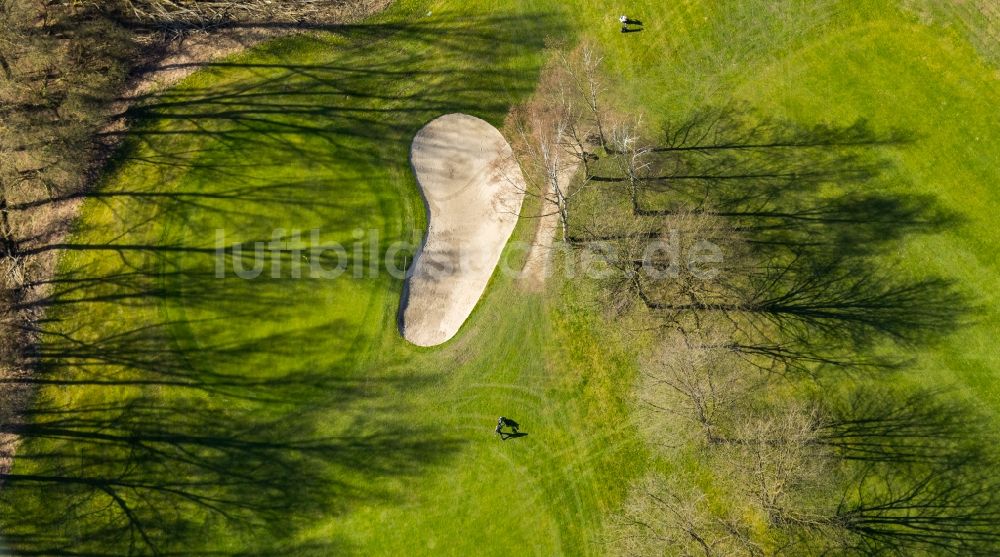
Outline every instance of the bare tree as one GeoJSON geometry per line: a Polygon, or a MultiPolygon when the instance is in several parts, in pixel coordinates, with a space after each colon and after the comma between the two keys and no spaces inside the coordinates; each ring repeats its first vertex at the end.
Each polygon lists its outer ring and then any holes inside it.
{"type": "Polygon", "coordinates": [[[387,3],[376,0],[291,0],[279,2],[266,0],[60,0],[65,5],[82,6],[102,12],[130,22],[173,27],[181,25],[202,27],[243,21],[276,22],[323,21],[346,15],[359,16],[370,14],[387,3]]]}
{"type": "Polygon", "coordinates": [[[736,512],[716,516],[707,497],[697,486],[685,485],[676,479],[668,480],[657,474],[652,474],[637,482],[630,490],[623,512],[614,523],[609,546],[617,553],[638,556],[660,556],[665,554],[685,556],[719,557],[764,555],[763,549],[754,539],[748,527],[740,522],[736,512]]]}
{"type": "MultiPolygon", "coordinates": [[[[641,367],[636,389],[642,429],[655,444],[692,447],[705,457],[712,480],[731,496],[749,502],[737,524],[764,524],[753,532],[774,539],[762,545],[800,554],[804,551],[847,551],[901,555],[930,550],[990,554],[1000,542],[994,531],[1000,507],[992,478],[976,471],[995,468],[980,457],[988,450],[967,443],[955,432],[968,420],[929,402],[884,393],[837,410],[810,403],[798,378],[819,379],[819,372],[834,369],[860,371],[900,367],[900,359],[886,358],[880,339],[912,347],[958,325],[969,307],[966,297],[949,281],[932,277],[902,280],[880,270],[865,249],[852,249],[853,239],[891,237],[900,228],[882,226],[895,218],[916,230],[926,229],[927,206],[858,192],[856,188],[878,172],[879,162],[851,150],[906,141],[899,133],[876,135],[862,123],[846,128],[789,128],[786,123],[709,111],[668,132],[658,147],[648,147],[635,125],[608,125],[605,156],[594,168],[592,213],[577,210],[576,242],[602,254],[610,272],[600,280],[606,308],[648,321],[664,337],[641,367]],[[688,254],[699,241],[718,248],[695,260],[712,262],[708,272],[691,273],[688,254]],[[869,219],[871,212],[893,215],[869,219]]],[[[629,501],[625,550],[634,554],[715,554],[723,530],[702,515],[702,498],[665,497],[647,481],[629,501]]]]}
{"type": "Polygon", "coordinates": [[[0,0],[0,69],[3,73],[3,77],[8,80],[13,79],[14,75],[11,66],[11,60],[19,49],[18,39],[20,35],[19,23],[24,19],[17,12],[21,7],[13,0],[0,0]]]}
{"type": "Polygon", "coordinates": [[[569,235],[569,205],[572,194],[570,186],[577,167],[587,156],[579,141],[586,135],[581,130],[581,110],[570,76],[571,70],[558,64],[550,64],[543,70],[541,80],[535,95],[526,105],[512,109],[505,125],[514,132],[512,147],[514,155],[520,163],[525,177],[528,182],[528,193],[541,197],[544,205],[543,215],[558,213],[562,237],[565,241],[569,235]]]}
{"type": "Polygon", "coordinates": [[[602,73],[603,56],[596,45],[590,41],[584,41],[569,54],[562,53],[560,57],[562,66],[571,69],[569,74],[586,109],[587,115],[586,119],[591,125],[588,130],[594,135],[587,135],[588,142],[595,143],[599,146],[606,147],[607,143],[606,124],[610,111],[605,102],[605,95],[607,90],[602,73]],[[591,141],[591,137],[596,137],[596,141],[591,141]]]}
{"type": "Polygon", "coordinates": [[[683,424],[694,424],[707,444],[717,444],[724,440],[725,430],[733,421],[735,414],[746,404],[762,382],[761,375],[755,373],[732,352],[720,345],[725,336],[722,332],[702,332],[688,333],[675,332],[667,335],[640,367],[640,377],[637,395],[641,405],[649,410],[642,413],[644,425],[654,439],[662,434],[676,440],[671,424],[679,417],[683,424]]]}
{"type": "Polygon", "coordinates": [[[729,471],[737,486],[745,491],[775,526],[788,525],[818,527],[825,524],[823,512],[810,506],[833,482],[831,453],[818,442],[819,420],[815,411],[791,404],[769,410],[750,412],[739,418],[723,442],[724,447],[720,453],[719,466],[726,462],[732,463],[723,469],[729,471]]]}
{"type": "Polygon", "coordinates": [[[711,214],[688,211],[680,211],[664,217],[642,219],[630,213],[606,214],[603,219],[592,219],[582,227],[591,243],[598,243],[611,271],[601,282],[610,307],[628,309],[636,302],[655,312],[658,318],[672,326],[679,324],[687,314],[693,317],[697,328],[702,317],[693,308],[708,308],[727,303],[741,288],[743,272],[750,261],[747,247],[729,221],[711,214]]]}
{"type": "Polygon", "coordinates": [[[570,239],[570,224],[571,200],[587,189],[594,175],[591,167],[610,153],[623,160],[610,163],[630,170],[636,179],[643,172],[646,149],[637,139],[638,123],[628,123],[612,109],[605,98],[606,88],[603,79],[601,65],[603,58],[592,43],[585,41],[571,51],[558,47],[552,53],[551,61],[543,68],[536,93],[528,103],[511,111],[506,127],[513,132],[515,154],[531,184],[528,192],[543,198],[549,214],[559,214],[563,241],[570,239]]]}
{"type": "Polygon", "coordinates": [[[653,147],[644,141],[639,131],[641,127],[641,120],[631,121],[624,119],[619,119],[612,125],[609,136],[605,144],[607,149],[611,154],[610,159],[613,167],[618,175],[623,177],[634,214],[638,215],[640,211],[639,197],[646,181],[650,178],[649,173],[651,167],[650,156],[653,151],[653,147]]]}

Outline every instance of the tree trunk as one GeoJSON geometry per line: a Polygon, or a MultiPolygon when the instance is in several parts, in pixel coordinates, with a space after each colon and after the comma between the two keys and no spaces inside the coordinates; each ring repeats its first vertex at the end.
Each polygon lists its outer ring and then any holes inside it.
{"type": "Polygon", "coordinates": [[[0,52],[0,69],[3,69],[4,77],[9,80],[13,78],[13,73],[10,66],[8,61],[2,52],[0,52]]]}
{"type": "Polygon", "coordinates": [[[0,191],[0,259],[14,257],[16,254],[16,242],[14,241],[9,219],[8,203],[4,192],[0,191]]]}

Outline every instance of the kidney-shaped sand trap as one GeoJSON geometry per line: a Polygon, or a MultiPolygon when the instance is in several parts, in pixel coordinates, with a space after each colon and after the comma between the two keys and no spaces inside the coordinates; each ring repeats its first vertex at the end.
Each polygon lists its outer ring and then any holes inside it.
{"type": "Polygon", "coordinates": [[[428,233],[416,257],[403,295],[401,328],[404,338],[418,346],[432,346],[445,342],[455,334],[470,314],[484,291],[516,222],[524,194],[523,176],[513,159],[510,146],[497,129],[480,118],[458,113],[441,116],[426,125],[414,136],[411,148],[411,163],[429,211],[428,233]]]}

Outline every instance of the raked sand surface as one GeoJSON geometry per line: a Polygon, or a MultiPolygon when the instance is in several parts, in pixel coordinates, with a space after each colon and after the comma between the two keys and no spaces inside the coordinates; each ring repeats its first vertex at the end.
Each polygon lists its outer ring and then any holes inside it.
{"type": "Polygon", "coordinates": [[[401,332],[408,341],[421,346],[438,345],[453,337],[471,313],[484,291],[496,267],[503,249],[516,225],[525,190],[524,179],[512,156],[510,145],[497,129],[487,122],[469,115],[456,113],[438,117],[423,127],[414,137],[411,147],[411,164],[429,211],[428,233],[415,259],[402,299],[401,332]]]}

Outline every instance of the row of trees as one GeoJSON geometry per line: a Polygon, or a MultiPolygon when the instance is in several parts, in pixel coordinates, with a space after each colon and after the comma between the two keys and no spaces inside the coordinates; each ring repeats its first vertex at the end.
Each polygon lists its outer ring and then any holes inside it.
{"type": "Polygon", "coordinates": [[[843,377],[810,379],[809,385],[772,376],[726,344],[727,338],[705,332],[667,335],[642,367],[638,391],[643,425],[654,444],[676,450],[691,450],[712,472],[710,485],[684,473],[667,478],[654,472],[634,487],[618,530],[618,541],[630,554],[659,555],[667,549],[680,554],[721,555],[799,554],[828,552],[865,554],[878,553],[906,555],[934,551],[964,554],[992,554],[1000,541],[995,525],[1000,518],[1000,500],[997,496],[995,438],[984,419],[959,399],[938,391],[893,387],[876,378],[857,376],[845,386],[843,377]]]}
{"type": "Polygon", "coordinates": [[[602,56],[593,45],[586,43],[567,53],[561,44],[550,45],[549,62],[542,70],[536,93],[529,102],[513,107],[504,126],[513,134],[512,147],[513,155],[523,170],[526,194],[538,197],[558,215],[561,237],[565,242],[572,239],[572,218],[570,212],[576,196],[587,191],[589,182],[599,178],[593,173],[594,166],[602,161],[601,153],[617,155],[602,160],[615,164],[628,166],[629,156],[638,149],[638,139],[633,131],[639,122],[613,108],[604,99],[607,89],[601,74],[602,56]]]}
{"type": "MultiPolygon", "coordinates": [[[[30,391],[18,380],[28,373],[25,361],[32,339],[30,323],[37,315],[22,308],[39,273],[51,263],[45,259],[25,255],[24,247],[43,243],[67,227],[65,212],[59,206],[27,210],[23,207],[39,200],[71,197],[83,191],[97,150],[92,137],[102,124],[105,109],[125,77],[126,62],[136,51],[120,27],[97,15],[53,3],[22,0],[4,0],[0,2],[0,380],[0,426],[11,422],[25,405],[30,391]]],[[[13,448],[13,433],[0,432],[0,470],[6,470],[13,448]]]]}
{"type": "Polygon", "coordinates": [[[888,378],[910,363],[896,355],[929,342],[960,326],[970,307],[964,295],[947,279],[903,275],[881,268],[878,257],[886,243],[913,233],[933,232],[955,221],[928,199],[886,189],[886,149],[902,148],[914,139],[900,130],[876,131],[862,121],[849,126],[805,126],[760,116],[743,106],[703,109],[650,134],[639,117],[624,117],[607,106],[597,51],[585,44],[547,67],[535,97],[509,122],[530,189],[558,210],[564,240],[578,251],[596,254],[605,266],[600,282],[601,302],[625,329],[656,330],[654,345],[642,363],[636,393],[642,427],[654,444],[671,448],[668,454],[691,454],[710,470],[710,479],[652,473],[634,487],[614,539],[619,549],[631,554],[746,555],[840,552],[907,554],[922,551],[989,553],[999,546],[997,480],[988,472],[996,464],[980,419],[955,398],[942,393],[896,389],[888,378]]]}
{"type": "Polygon", "coordinates": [[[368,15],[388,3],[376,0],[361,1],[357,0],[293,0],[281,2],[262,0],[68,0],[67,5],[92,9],[130,23],[141,23],[170,28],[183,27],[199,27],[223,25],[235,22],[309,22],[342,21],[346,15],[356,17],[368,15]]]}

